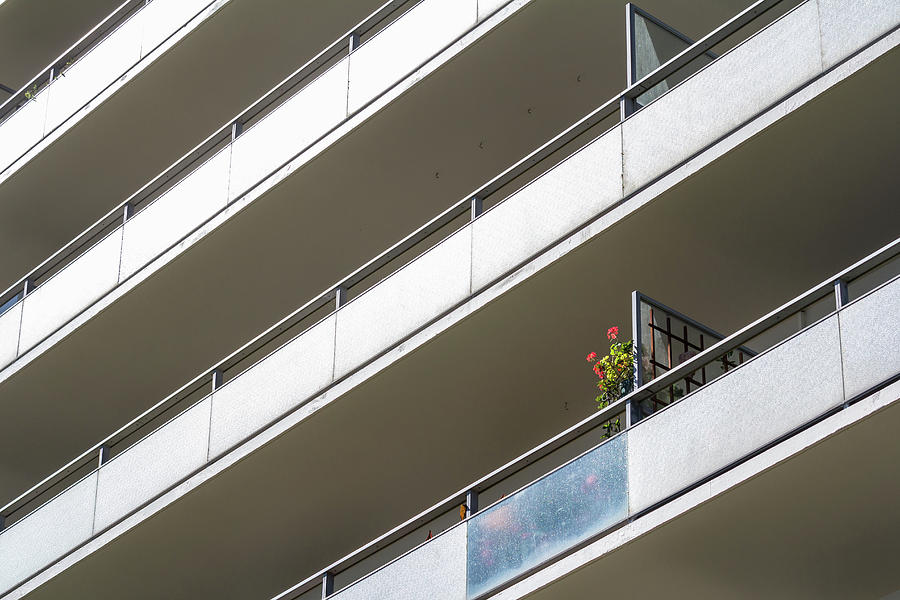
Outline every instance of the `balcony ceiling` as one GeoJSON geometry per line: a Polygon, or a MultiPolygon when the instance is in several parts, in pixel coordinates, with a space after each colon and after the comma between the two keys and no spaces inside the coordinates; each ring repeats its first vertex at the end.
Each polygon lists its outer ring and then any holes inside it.
{"type": "MultiPolygon", "coordinates": [[[[125,0],[79,0],[75,2],[60,2],[56,0],[0,0],[0,83],[15,90],[21,89],[40,70],[47,66],[120,5],[125,0]]],[[[10,97],[6,92],[0,91],[0,104],[10,97]]]]}
{"type": "MultiPolygon", "coordinates": [[[[899,176],[891,164],[898,152],[896,122],[873,120],[871,114],[892,114],[899,54],[895,51],[767,129],[358,387],[38,589],[29,598],[257,598],[264,600],[593,411],[592,377],[582,359],[588,350],[600,350],[607,325],[628,326],[630,291],[637,288],[727,333],[787,300],[898,235],[896,220],[880,218],[892,213],[899,176]],[[637,246],[624,262],[608,258],[637,246]],[[866,114],[854,109],[860,97],[868,98],[866,114]]],[[[890,477],[897,447],[884,447],[896,427],[897,409],[890,414],[834,446],[822,445],[822,452],[711,504],[708,516],[699,511],[657,538],[638,542],[614,572],[618,577],[650,555],[646,594],[674,579],[651,579],[654,567],[667,574],[683,566],[686,585],[722,585],[703,565],[713,564],[735,582],[751,581],[757,558],[783,576],[789,573],[774,557],[788,558],[818,574],[814,556],[798,556],[818,548],[828,529],[869,534],[881,516],[895,513],[896,490],[879,499],[872,486],[890,477]],[[727,530],[746,542],[746,559],[725,546],[727,530]],[[793,538],[760,535],[780,523],[793,538]],[[785,488],[810,490],[808,496],[784,494],[785,488]],[[864,461],[871,473],[854,469],[864,461]],[[761,555],[778,544],[770,558],[761,555]]],[[[885,539],[896,540],[896,518],[884,538],[872,533],[873,548],[857,548],[847,564],[858,565],[885,539]]],[[[613,576],[601,574],[599,579],[575,580],[570,598],[613,576]]],[[[220,258],[229,252],[224,242],[209,241],[209,251],[220,258]]],[[[33,403],[15,409],[19,415],[38,414],[33,403]]],[[[15,439],[20,457],[28,441],[15,439]]],[[[78,420],[75,409],[65,418],[78,420]]],[[[0,439],[16,438],[13,430],[0,439]]]]}

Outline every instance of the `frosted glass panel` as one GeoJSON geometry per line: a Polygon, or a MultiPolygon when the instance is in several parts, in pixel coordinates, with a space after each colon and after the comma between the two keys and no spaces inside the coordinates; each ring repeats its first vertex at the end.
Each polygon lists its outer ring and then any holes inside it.
{"type": "Polygon", "coordinates": [[[118,78],[139,59],[142,29],[142,11],[131,18],[108,36],[98,45],[63,72],[51,85],[51,95],[48,106],[46,132],[51,131],[118,78]]]}
{"type": "Polygon", "coordinates": [[[625,435],[620,435],[472,518],[468,525],[467,568],[467,597],[473,598],[498,586],[617,523],[627,516],[627,479],[625,435]]]}

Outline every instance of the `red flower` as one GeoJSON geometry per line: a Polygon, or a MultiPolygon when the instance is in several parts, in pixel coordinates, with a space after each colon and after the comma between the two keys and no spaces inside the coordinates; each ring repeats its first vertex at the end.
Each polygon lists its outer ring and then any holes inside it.
{"type": "Polygon", "coordinates": [[[598,375],[601,380],[604,379],[605,375],[605,373],[604,371],[600,371],[598,374],[598,375]]]}
{"type": "Polygon", "coordinates": [[[591,362],[596,359],[597,355],[596,352],[592,352],[587,355],[586,360],[587,362],[591,362]]]}
{"type": "Polygon", "coordinates": [[[601,376],[601,372],[602,373],[600,369],[599,363],[593,367],[593,371],[599,376],[601,376]]]}
{"type": "Polygon", "coordinates": [[[609,340],[615,340],[617,337],[619,332],[619,328],[616,326],[609,328],[607,334],[609,340]]]}

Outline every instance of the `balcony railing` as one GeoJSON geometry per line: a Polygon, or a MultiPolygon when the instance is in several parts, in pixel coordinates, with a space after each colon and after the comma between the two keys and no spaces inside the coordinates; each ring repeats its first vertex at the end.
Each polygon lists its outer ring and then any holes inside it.
{"type": "MultiPolygon", "coordinates": [[[[107,502],[116,505],[85,515],[90,525],[65,543],[71,549],[128,514],[302,402],[279,399],[269,376],[286,360],[296,367],[299,360],[312,361],[303,369],[312,373],[335,371],[335,377],[314,375],[293,384],[297,395],[313,394],[342,379],[385,349],[370,348],[363,357],[357,347],[374,343],[353,339],[354,359],[322,366],[308,356],[318,334],[331,328],[355,330],[353,314],[370,316],[373,303],[390,285],[405,290],[419,286],[425,274],[439,272],[443,283],[451,269],[464,282],[445,299],[431,294],[423,305],[393,312],[398,322],[381,325],[399,342],[451,306],[466,300],[551,243],[598,215],[596,189],[590,188],[589,211],[565,218],[537,247],[520,248],[515,256],[499,256],[496,251],[478,254],[481,225],[495,231],[508,206],[519,216],[548,190],[571,185],[570,179],[599,178],[596,173],[609,153],[621,160],[621,137],[618,125],[557,164],[560,155],[583,144],[584,136],[618,118],[621,99],[641,94],[639,88],[629,88],[382,254],[328,288],[324,292],[103,441],[0,510],[12,526],[0,535],[0,552],[4,535],[23,530],[17,525],[46,498],[65,490],[42,507],[46,509],[59,499],[88,489],[85,501],[95,507],[107,502]],[[153,447],[163,439],[188,440],[209,450],[192,454],[170,471],[147,483],[128,476],[128,485],[142,487],[124,502],[117,502],[115,486],[90,486],[91,480],[124,462],[114,460],[119,454],[154,463],[153,447]],[[254,414],[228,415],[229,405],[237,407],[242,385],[276,399],[253,405],[254,414]],[[509,191],[550,162],[554,168],[522,188],[509,191]],[[213,414],[210,390],[225,414],[213,414]],[[471,262],[460,265],[453,259],[458,254],[471,262]],[[432,248],[408,264],[410,257],[426,248],[432,248]],[[495,205],[482,215],[487,204],[495,205]]],[[[398,542],[417,528],[447,522],[462,501],[470,513],[476,511],[478,495],[488,501],[498,499],[509,475],[540,459],[552,461],[555,450],[572,451],[570,441],[620,415],[634,412],[626,409],[647,400],[701,367],[702,360],[727,354],[735,335],[714,345],[586,421],[544,444],[526,457],[495,472],[464,492],[441,504],[329,568],[291,591],[302,595],[337,573],[346,578],[365,556],[398,542]]],[[[761,1],[684,52],[702,52],[716,41],[727,38],[773,2],[761,1]]],[[[617,179],[603,211],[622,199],[622,179],[617,179]]],[[[805,12],[792,21],[818,32],[818,24],[805,12]]],[[[843,273],[857,285],[861,266],[843,273]]],[[[659,68],[665,71],[679,64],[681,54],[659,68]]],[[[763,329],[783,322],[786,316],[779,313],[763,329]]],[[[751,48],[753,53],[764,51],[766,39],[751,48]]],[[[884,250],[882,258],[895,253],[896,244],[884,250]]],[[[328,351],[329,361],[342,353],[328,351]]],[[[744,345],[749,338],[741,338],[734,348],[744,345]]],[[[582,210],[570,201],[566,209],[582,210]]],[[[798,299],[796,309],[806,305],[798,299]]]]}
{"type": "Polygon", "coordinates": [[[0,172],[94,99],[137,63],[164,42],[186,23],[214,3],[209,0],[127,0],[101,22],[0,105],[0,137],[5,141],[0,147],[0,172]]]}
{"type": "MultiPolygon", "coordinates": [[[[800,431],[899,379],[897,347],[889,340],[860,345],[853,343],[874,332],[864,327],[855,332],[837,331],[836,315],[879,328],[900,326],[900,243],[899,239],[733,334],[714,343],[623,398],[456,493],[356,551],[276,596],[273,600],[300,600],[334,595],[341,600],[371,597],[405,589],[409,573],[419,573],[419,586],[433,587],[434,597],[473,600],[507,586],[547,564],[693,488],[773,444],[800,431]],[[665,440],[679,437],[647,434],[647,443],[632,441],[645,422],[659,429],[670,424],[653,418],[630,422],[624,431],[609,438],[603,424],[650,400],[733,351],[739,352],[754,341],[768,348],[723,376],[697,387],[659,414],[678,424],[693,423],[696,431],[711,430],[704,442],[712,455],[718,451],[715,428],[744,428],[743,422],[725,424],[715,418],[703,425],[701,393],[736,375],[714,398],[721,416],[733,412],[722,403],[737,404],[736,389],[753,398],[753,385],[785,386],[784,394],[775,401],[788,423],[774,426],[757,441],[747,434],[737,452],[729,447],[719,469],[709,469],[696,479],[689,473],[660,490],[634,477],[647,452],[665,452],[665,440]],[[781,354],[800,356],[796,362],[818,373],[820,367],[838,371],[845,383],[837,382],[838,397],[820,389],[804,390],[820,398],[811,405],[797,402],[795,386],[782,381],[768,381],[772,364],[786,360],[781,354]],[[359,564],[367,564],[372,573],[336,586],[343,572],[357,573],[359,564]],[[539,470],[546,473],[521,488],[516,486],[521,474],[539,470]],[[819,312],[824,302],[832,309],[811,324],[807,319],[810,311],[819,312]],[[826,366],[805,358],[805,353],[827,355],[826,366]],[[871,365],[869,352],[885,351],[880,364],[871,365]],[[487,497],[500,499],[480,511],[478,503],[487,497]],[[691,417],[680,418],[677,412],[683,405],[691,417]],[[841,337],[842,345],[827,337],[830,333],[841,337]],[[755,370],[749,365],[769,361],[755,370]],[[834,347],[817,347],[824,341],[834,347]],[[425,530],[430,538],[422,543],[425,530]],[[840,344],[843,354],[834,353],[840,344]]],[[[750,422],[758,412],[774,419],[780,416],[761,398],[757,407],[745,406],[742,415],[750,422]]],[[[775,376],[795,378],[797,374],[787,369],[775,376]]]]}
{"type": "Polygon", "coordinates": [[[476,7],[476,0],[390,0],[176,162],[7,289],[0,296],[0,333],[11,332],[0,338],[0,367],[5,366],[47,337],[108,292],[246,194],[287,161],[306,150],[480,22],[494,14],[476,7]],[[428,31],[427,40],[420,39],[423,31],[428,31]],[[15,321],[19,321],[18,333],[13,331],[15,321]]]}

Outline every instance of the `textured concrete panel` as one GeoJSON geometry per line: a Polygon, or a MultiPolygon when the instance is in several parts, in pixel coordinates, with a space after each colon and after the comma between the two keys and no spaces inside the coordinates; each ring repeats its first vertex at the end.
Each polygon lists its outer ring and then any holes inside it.
{"type": "Polygon", "coordinates": [[[844,308],[839,313],[846,397],[850,399],[900,372],[900,280],[896,280],[844,308]]]}
{"type": "Polygon", "coordinates": [[[44,126],[47,104],[50,93],[49,89],[44,91],[31,101],[14,113],[0,124],[0,173],[43,137],[44,126]]]}
{"type": "Polygon", "coordinates": [[[621,175],[621,130],[616,127],[555,167],[486,213],[473,223],[473,289],[477,290],[568,233],[622,198],[621,175]]]}
{"type": "Polygon", "coordinates": [[[343,120],[346,116],[348,65],[348,59],[344,59],[314,80],[258,123],[244,132],[234,143],[229,198],[236,198],[343,120]]]}
{"type": "Polygon", "coordinates": [[[125,223],[122,253],[122,262],[119,282],[124,280],[227,205],[228,176],[231,150],[229,146],[201,165],[181,181],[125,223]]]}
{"type": "Polygon", "coordinates": [[[343,307],[337,314],[336,355],[335,376],[340,377],[397,342],[468,296],[470,287],[471,245],[471,228],[465,227],[343,307]]]}
{"type": "Polygon", "coordinates": [[[666,172],[763,110],[820,72],[821,66],[817,10],[815,2],[808,2],[737,47],[625,121],[623,125],[624,174],[625,192],[629,194],[666,172]]]}
{"type": "Polygon", "coordinates": [[[203,465],[207,458],[211,398],[203,400],[108,462],[100,468],[97,492],[97,502],[94,532],[99,532],[166,490],[203,465]]]}
{"type": "Polygon", "coordinates": [[[0,315],[0,369],[14,361],[17,355],[17,351],[23,302],[18,303],[0,315]]]}
{"type": "Polygon", "coordinates": [[[458,526],[443,534],[334,595],[338,600],[370,600],[375,599],[408,600],[464,600],[466,596],[466,526],[458,526]]]}
{"type": "Polygon", "coordinates": [[[334,361],[335,318],[333,314],[288,343],[218,390],[213,394],[210,445],[210,457],[215,457],[231,447],[256,430],[279,417],[332,381],[334,361]]]}
{"type": "Polygon", "coordinates": [[[823,61],[826,69],[832,66],[900,24],[900,3],[896,0],[818,0],[821,25],[822,47],[823,61]]]}
{"type": "Polygon", "coordinates": [[[89,52],[80,58],[72,65],[62,72],[62,76],[56,79],[51,86],[52,92],[48,106],[46,132],[51,131],[117,79],[139,59],[143,23],[140,11],[110,34],[89,52]]]}
{"type": "Polygon", "coordinates": [[[489,15],[508,2],[510,0],[477,0],[477,4],[478,18],[479,22],[489,16],[489,15]]]}
{"type": "Polygon", "coordinates": [[[49,565],[91,537],[97,478],[96,471],[72,486],[22,519],[0,533],[0,594],[49,565]]]}
{"type": "Polygon", "coordinates": [[[354,112],[392,86],[476,24],[477,16],[476,0],[424,0],[364,44],[350,55],[349,113],[354,112]]]}
{"type": "Polygon", "coordinates": [[[20,355],[74,317],[114,287],[117,282],[121,250],[122,228],[120,228],[95,245],[69,265],[42,284],[24,300],[20,346],[20,355]]]}
{"type": "Polygon", "coordinates": [[[142,10],[141,18],[143,22],[143,36],[141,48],[141,56],[145,56],[168,37],[183,26],[200,11],[209,4],[211,0],[154,0],[142,10]]]}
{"type": "Polygon", "coordinates": [[[841,363],[837,317],[833,316],[718,379],[666,410],[641,422],[629,431],[628,447],[630,508],[632,513],[642,510],[755,450],[843,402],[841,363]]]}

